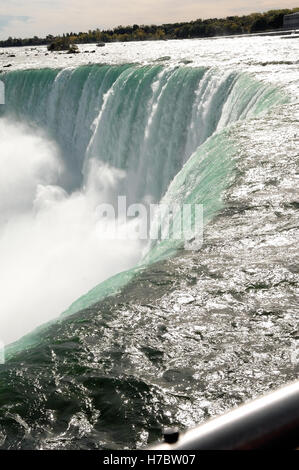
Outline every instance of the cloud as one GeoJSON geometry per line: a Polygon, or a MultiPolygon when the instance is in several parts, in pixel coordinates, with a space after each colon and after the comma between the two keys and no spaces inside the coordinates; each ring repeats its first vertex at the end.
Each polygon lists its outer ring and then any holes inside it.
{"type": "Polygon", "coordinates": [[[222,17],[278,8],[293,8],[297,6],[295,0],[240,0],[236,2],[232,0],[106,0],[87,0],[83,2],[79,0],[25,0],[1,0],[0,15],[0,39],[10,36],[27,37],[35,35],[44,36],[48,34],[56,34],[74,31],[78,32],[98,28],[110,28],[121,24],[125,25],[134,24],[160,24],[166,22],[187,21],[199,18],[222,17]]]}
{"type": "Polygon", "coordinates": [[[21,16],[5,15],[1,15],[0,13],[0,31],[8,26],[12,23],[17,22],[26,22],[31,19],[30,18],[29,16],[21,16]]]}

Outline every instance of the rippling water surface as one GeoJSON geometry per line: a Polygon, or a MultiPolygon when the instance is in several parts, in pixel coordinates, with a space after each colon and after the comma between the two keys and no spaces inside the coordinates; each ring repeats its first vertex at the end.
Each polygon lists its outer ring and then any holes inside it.
{"type": "Polygon", "coordinates": [[[1,328],[5,342],[19,340],[6,348],[6,363],[0,366],[0,446],[5,449],[106,449],[143,447],[160,438],[163,426],[190,427],[298,376],[298,141],[298,40],[275,37],[240,38],[136,43],[80,46],[81,55],[47,54],[44,47],[15,49],[15,59],[8,58],[6,49],[0,57],[1,78],[6,85],[6,105],[0,109],[0,163],[2,167],[0,215],[1,290],[1,328]],[[132,202],[201,203],[204,207],[204,244],[199,251],[185,251],[180,244],[168,240],[146,246],[138,242],[99,245],[93,213],[98,202],[112,202],[122,193],[132,202]],[[51,322],[30,332],[45,321],[51,322]]]}

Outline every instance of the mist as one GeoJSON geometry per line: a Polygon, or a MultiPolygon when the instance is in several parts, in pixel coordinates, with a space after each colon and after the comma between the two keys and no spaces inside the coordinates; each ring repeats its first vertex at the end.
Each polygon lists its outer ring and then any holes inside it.
{"type": "Polygon", "coordinates": [[[31,331],[39,325],[59,315],[77,298],[102,281],[118,272],[128,269],[137,263],[143,250],[140,240],[107,240],[100,236],[101,224],[109,224],[109,220],[98,222],[96,209],[99,204],[108,203],[115,198],[115,190],[119,182],[124,176],[124,172],[106,166],[95,160],[90,161],[85,170],[82,187],[69,195],[63,187],[63,183],[65,171],[59,151],[55,144],[37,130],[1,118],[0,123],[0,282],[1,289],[0,302],[0,340],[6,345],[31,331]]]}

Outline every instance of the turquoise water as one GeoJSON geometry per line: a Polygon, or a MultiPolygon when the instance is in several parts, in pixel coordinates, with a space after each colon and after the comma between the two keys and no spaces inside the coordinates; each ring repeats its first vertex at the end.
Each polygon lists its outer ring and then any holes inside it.
{"type": "MultiPolygon", "coordinates": [[[[165,67],[161,65],[142,66],[126,64],[121,66],[101,65],[92,65],[69,69],[50,69],[15,71],[2,75],[6,88],[6,115],[37,125],[58,143],[65,169],[60,185],[70,193],[84,185],[89,161],[96,160],[125,171],[125,176],[114,189],[112,203],[117,195],[126,195],[128,204],[139,202],[161,202],[169,204],[203,204],[205,224],[223,207],[221,194],[233,177],[234,156],[238,150],[224,129],[236,121],[263,114],[273,106],[286,102],[288,98],[279,89],[256,80],[250,74],[222,71],[215,68],[165,67]]],[[[73,313],[79,308],[85,308],[109,293],[113,293],[130,279],[137,268],[132,271],[119,274],[93,289],[73,304],[66,313],[73,313]]],[[[170,239],[161,243],[152,242],[139,264],[143,265],[173,254],[182,245],[182,241],[170,239]]],[[[174,221],[171,230],[176,231],[174,221]]]]}
{"type": "MultiPolygon", "coordinates": [[[[295,124],[289,97],[281,89],[243,72],[210,67],[167,66],[160,64],[87,65],[70,68],[18,70],[0,75],[6,86],[6,107],[0,110],[4,132],[9,129],[10,142],[0,148],[13,158],[17,149],[8,145],[14,141],[25,148],[20,159],[11,169],[25,174],[28,161],[28,180],[8,185],[7,194],[12,187],[15,214],[9,214],[16,225],[0,220],[0,242],[25,239],[18,251],[12,243],[5,259],[5,277],[11,276],[11,287],[1,295],[8,300],[3,309],[26,335],[6,348],[6,364],[0,366],[0,447],[7,449],[109,449],[142,447],[158,439],[164,426],[188,427],[280,382],[291,379],[294,369],[287,356],[295,325],[293,312],[295,277],[293,265],[293,165],[295,124]],[[104,244],[99,252],[94,215],[98,202],[108,202],[115,207],[118,196],[124,196],[131,203],[178,205],[199,204],[203,206],[204,245],[202,250],[185,251],[185,240],[173,238],[136,245],[137,256],[132,256],[135,246],[123,241],[119,246],[104,244]],[[33,328],[25,329],[33,310],[37,316],[33,328]],[[55,298],[61,296],[63,306],[60,310],[53,308],[55,298]],[[30,158],[44,152],[42,161],[30,158]],[[21,133],[18,122],[28,126],[21,133]],[[45,283],[44,270],[51,273],[45,283]],[[81,234],[73,241],[72,232],[81,234]],[[49,144],[55,141],[55,153],[49,144]],[[85,283],[90,270],[94,274],[85,283]],[[70,254],[63,258],[71,244],[70,254]]],[[[174,214],[168,231],[176,235],[181,229],[178,216],[174,214]]],[[[166,220],[156,220],[162,231],[166,220]]]]}

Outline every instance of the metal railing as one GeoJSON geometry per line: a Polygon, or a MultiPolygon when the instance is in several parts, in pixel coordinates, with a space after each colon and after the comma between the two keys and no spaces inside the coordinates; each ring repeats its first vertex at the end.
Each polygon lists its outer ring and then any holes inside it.
{"type": "Polygon", "coordinates": [[[263,449],[293,449],[299,446],[299,380],[280,389],[239,407],[219,417],[213,419],[191,430],[181,434],[175,430],[165,432],[164,437],[164,442],[156,445],[152,450],[230,450],[263,449]]]}

